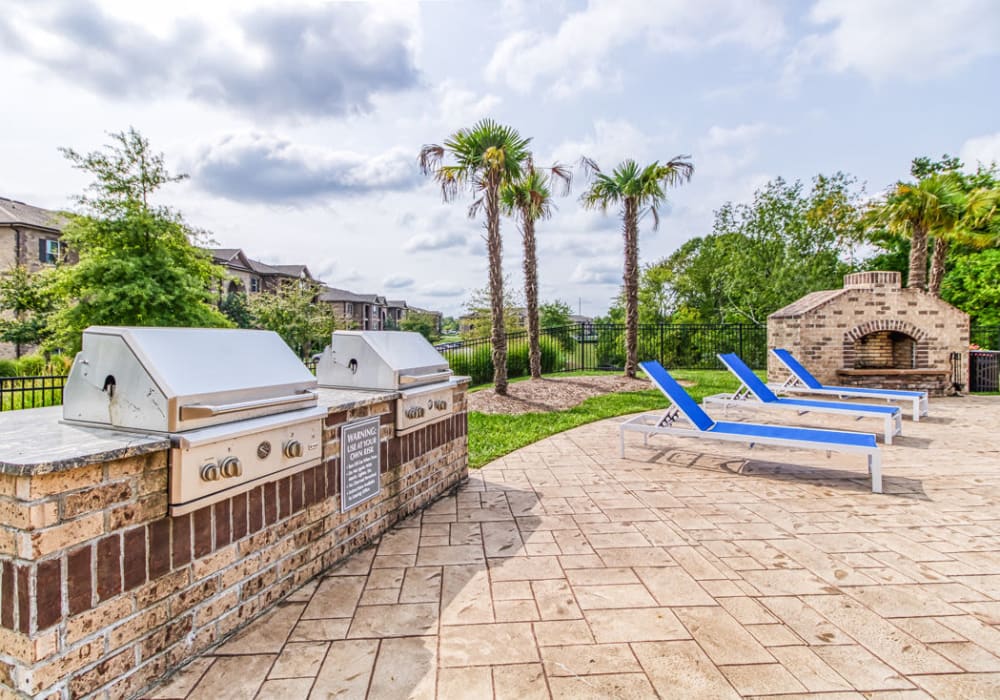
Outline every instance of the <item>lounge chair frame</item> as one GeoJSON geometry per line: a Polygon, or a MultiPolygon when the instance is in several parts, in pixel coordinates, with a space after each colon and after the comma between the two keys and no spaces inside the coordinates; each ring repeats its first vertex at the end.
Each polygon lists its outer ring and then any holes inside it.
{"type": "Polygon", "coordinates": [[[706,397],[702,400],[703,405],[713,404],[722,406],[727,413],[730,407],[773,408],[796,411],[799,416],[812,412],[852,416],[857,420],[868,418],[878,418],[883,420],[883,437],[885,444],[891,445],[894,435],[902,435],[902,412],[897,406],[892,413],[887,412],[888,407],[875,406],[845,402],[839,403],[828,401],[803,401],[795,399],[782,399],[773,395],[764,383],[760,381],[761,391],[766,390],[766,395],[762,396],[747,384],[747,380],[740,375],[740,371],[752,371],[735,356],[718,353],[718,357],[732,374],[741,380],[741,386],[732,394],[717,394],[706,397]],[[740,366],[735,365],[732,358],[739,362],[740,366]]]}
{"type": "MultiPolygon", "coordinates": [[[[865,455],[873,493],[882,493],[881,454],[872,434],[862,434],[845,431],[819,430],[782,426],[765,426],[749,423],[732,424],[712,422],[706,428],[700,428],[695,420],[682,409],[664,386],[654,378],[656,368],[670,376],[657,362],[642,362],[640,366],[671,403],[663,413],[644,413],[624,421],[620,426],[620,456],[625,457],[625,432],[640,432],[643,436],[643,445],[648,446],[649,436],[658,435],[693,438],[704,438],[748,444],[751,449],[756,444],[803,449],[817,449],[829,452],[857,453],[865,455]],[[850,435],[855,438],[866,435],[871,438],[871,445],[856,445],[805,438],[810,433],[814,435],[824,433],[850,435]],[[726,426],[738,426],[745,430],[757,428],[763,429],[780,428],[788,435],[803,434],[801,439],[744,433],[740,434],[722,431],[726,426]],[[683,427],[677,424],[682,417],[692,427],[683,427]]],[[[690,403],[689,410],[696,410],[712,421],[678,384],[677,388],[690,403]]]]}
{"type": "Polygon", "coordinates": [[[888,403],[899,402],[907,402],[911,404],[913,422],[919,422],[921,416],[927,416],[929,412],[928,392],[893,390],[885,390],[851,387],[823,385],[809,373],[808,378],[814,381],[817,386],[811,386],[806,378],[799,375],[800,369],[809,372],[788,353],[789,357],[797,363],[798,367],[793,366],[775,349],[771,349],[772,353],[789,372],[789,377],[781,384],[771,383],[767,386],[777,393],[794,394],[807,394],[835,396],[841,399],[854,398],[883,400],[888,403]]]}

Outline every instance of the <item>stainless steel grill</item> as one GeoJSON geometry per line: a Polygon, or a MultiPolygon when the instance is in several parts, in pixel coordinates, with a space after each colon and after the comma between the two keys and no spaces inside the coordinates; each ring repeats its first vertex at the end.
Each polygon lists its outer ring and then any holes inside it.
{"type": "Polygon", "coordinates": [[[250,489],[254,486],[318,464],[321,459],[322,418],[326,410],[317,407],[316,380],[277,334],[267,331],[215,329],[92,327],[84,332],[82,349],[75,359],[64,389],[63,420],[70,423],[171,436],[169,499],[171,515],[178,515],[250,489]]]}
{"type": "Polygon", "coordinates": [[[331,341],[317,363],[317,378],[321,387],[390,391],[400,392],[396,414],[396,435],[402,435],[434,422],[445,419],[451,414],[454,382],[446,359],[419,333],[391,331],[334,331],[331,341]]]}

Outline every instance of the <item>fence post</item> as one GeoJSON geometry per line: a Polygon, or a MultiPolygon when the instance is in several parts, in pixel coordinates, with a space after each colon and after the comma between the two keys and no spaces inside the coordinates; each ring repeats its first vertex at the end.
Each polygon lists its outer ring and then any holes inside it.
{"type": "Polygon", "coordinates": [[[738,326],[738,338],[739,356],[741,359],[745,357],[744,353],[743,332],[743,325],[741,322],[738,326]]]}

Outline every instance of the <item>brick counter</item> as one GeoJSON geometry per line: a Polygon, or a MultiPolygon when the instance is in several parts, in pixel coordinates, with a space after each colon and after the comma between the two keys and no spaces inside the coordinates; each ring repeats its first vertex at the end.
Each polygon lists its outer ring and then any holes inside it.
{"type": "MultiPolygon", "coordinates": [[[[338,391],[321,390],[321,400],[328,404],[322,464],[183,516],[167,517],[167,450],[161,438],[140,439],[116,450],[108,431],[86,431],[96,439],[107,439],[106,459],[68,455],[65,462],[26,463],[9,458],[10,444],[0,448],[0,698],[132,697],[194,655],[221,641],[317,574],[371,542],[399,520],[420,509],[467,478],[466,383],[456,384],[453,412],[447,420],[395,438],[395,399],[380,395],[338,403],[338,391]],[[340,512],[340,428],[347,422],[375,416],[380,417],[381,489],[379,496],[345,513],[340,512]]],[[[18,420],[32,422],[32,436],[38,441],[59,417],[49,409],[18,412],[18,420]]]]}

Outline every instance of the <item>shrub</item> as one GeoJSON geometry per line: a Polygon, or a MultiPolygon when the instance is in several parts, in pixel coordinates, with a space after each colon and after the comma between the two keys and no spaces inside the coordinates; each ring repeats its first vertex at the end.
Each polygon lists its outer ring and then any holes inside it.
{"type": "Polygon", "coordinates": [[[17,364],[14,360],[8,359],[0,359],[0,377],[13,377],[19,375],[17,364]]]}
{"type": "MultiPolygon", "coordinates": [[[[488,343],[481,343],[472,348],[462,348],[454,350],[447,350],[442,353],[448,361],[451,368],[456,375],[471,376],[473,385],[488,383],[493,380],[492,349],[488,343]]],[[[551,373],[565,369],[565,358],[557,340],[541,337],[540,342],[542,373],[551,373]]],[[[509,346],[507,361],[508,377],[512,378],[530,375],[530,369],[527,343],[516,343],[509,346]]]]}
{"type": "Polygon", "coordinates": [[[23,356],[16,361],[16,364],[19,376],[39,376],[45,373],[47,361],[41,355],[33,354],[23,356]]]}
{"type": "Polygon", "coordinates": [[[65,355],[52,355],[49,359],[46,369],[46,373],[52,376],[59,376],[68,375],[73,363],[73,357],[65,355]]]}

